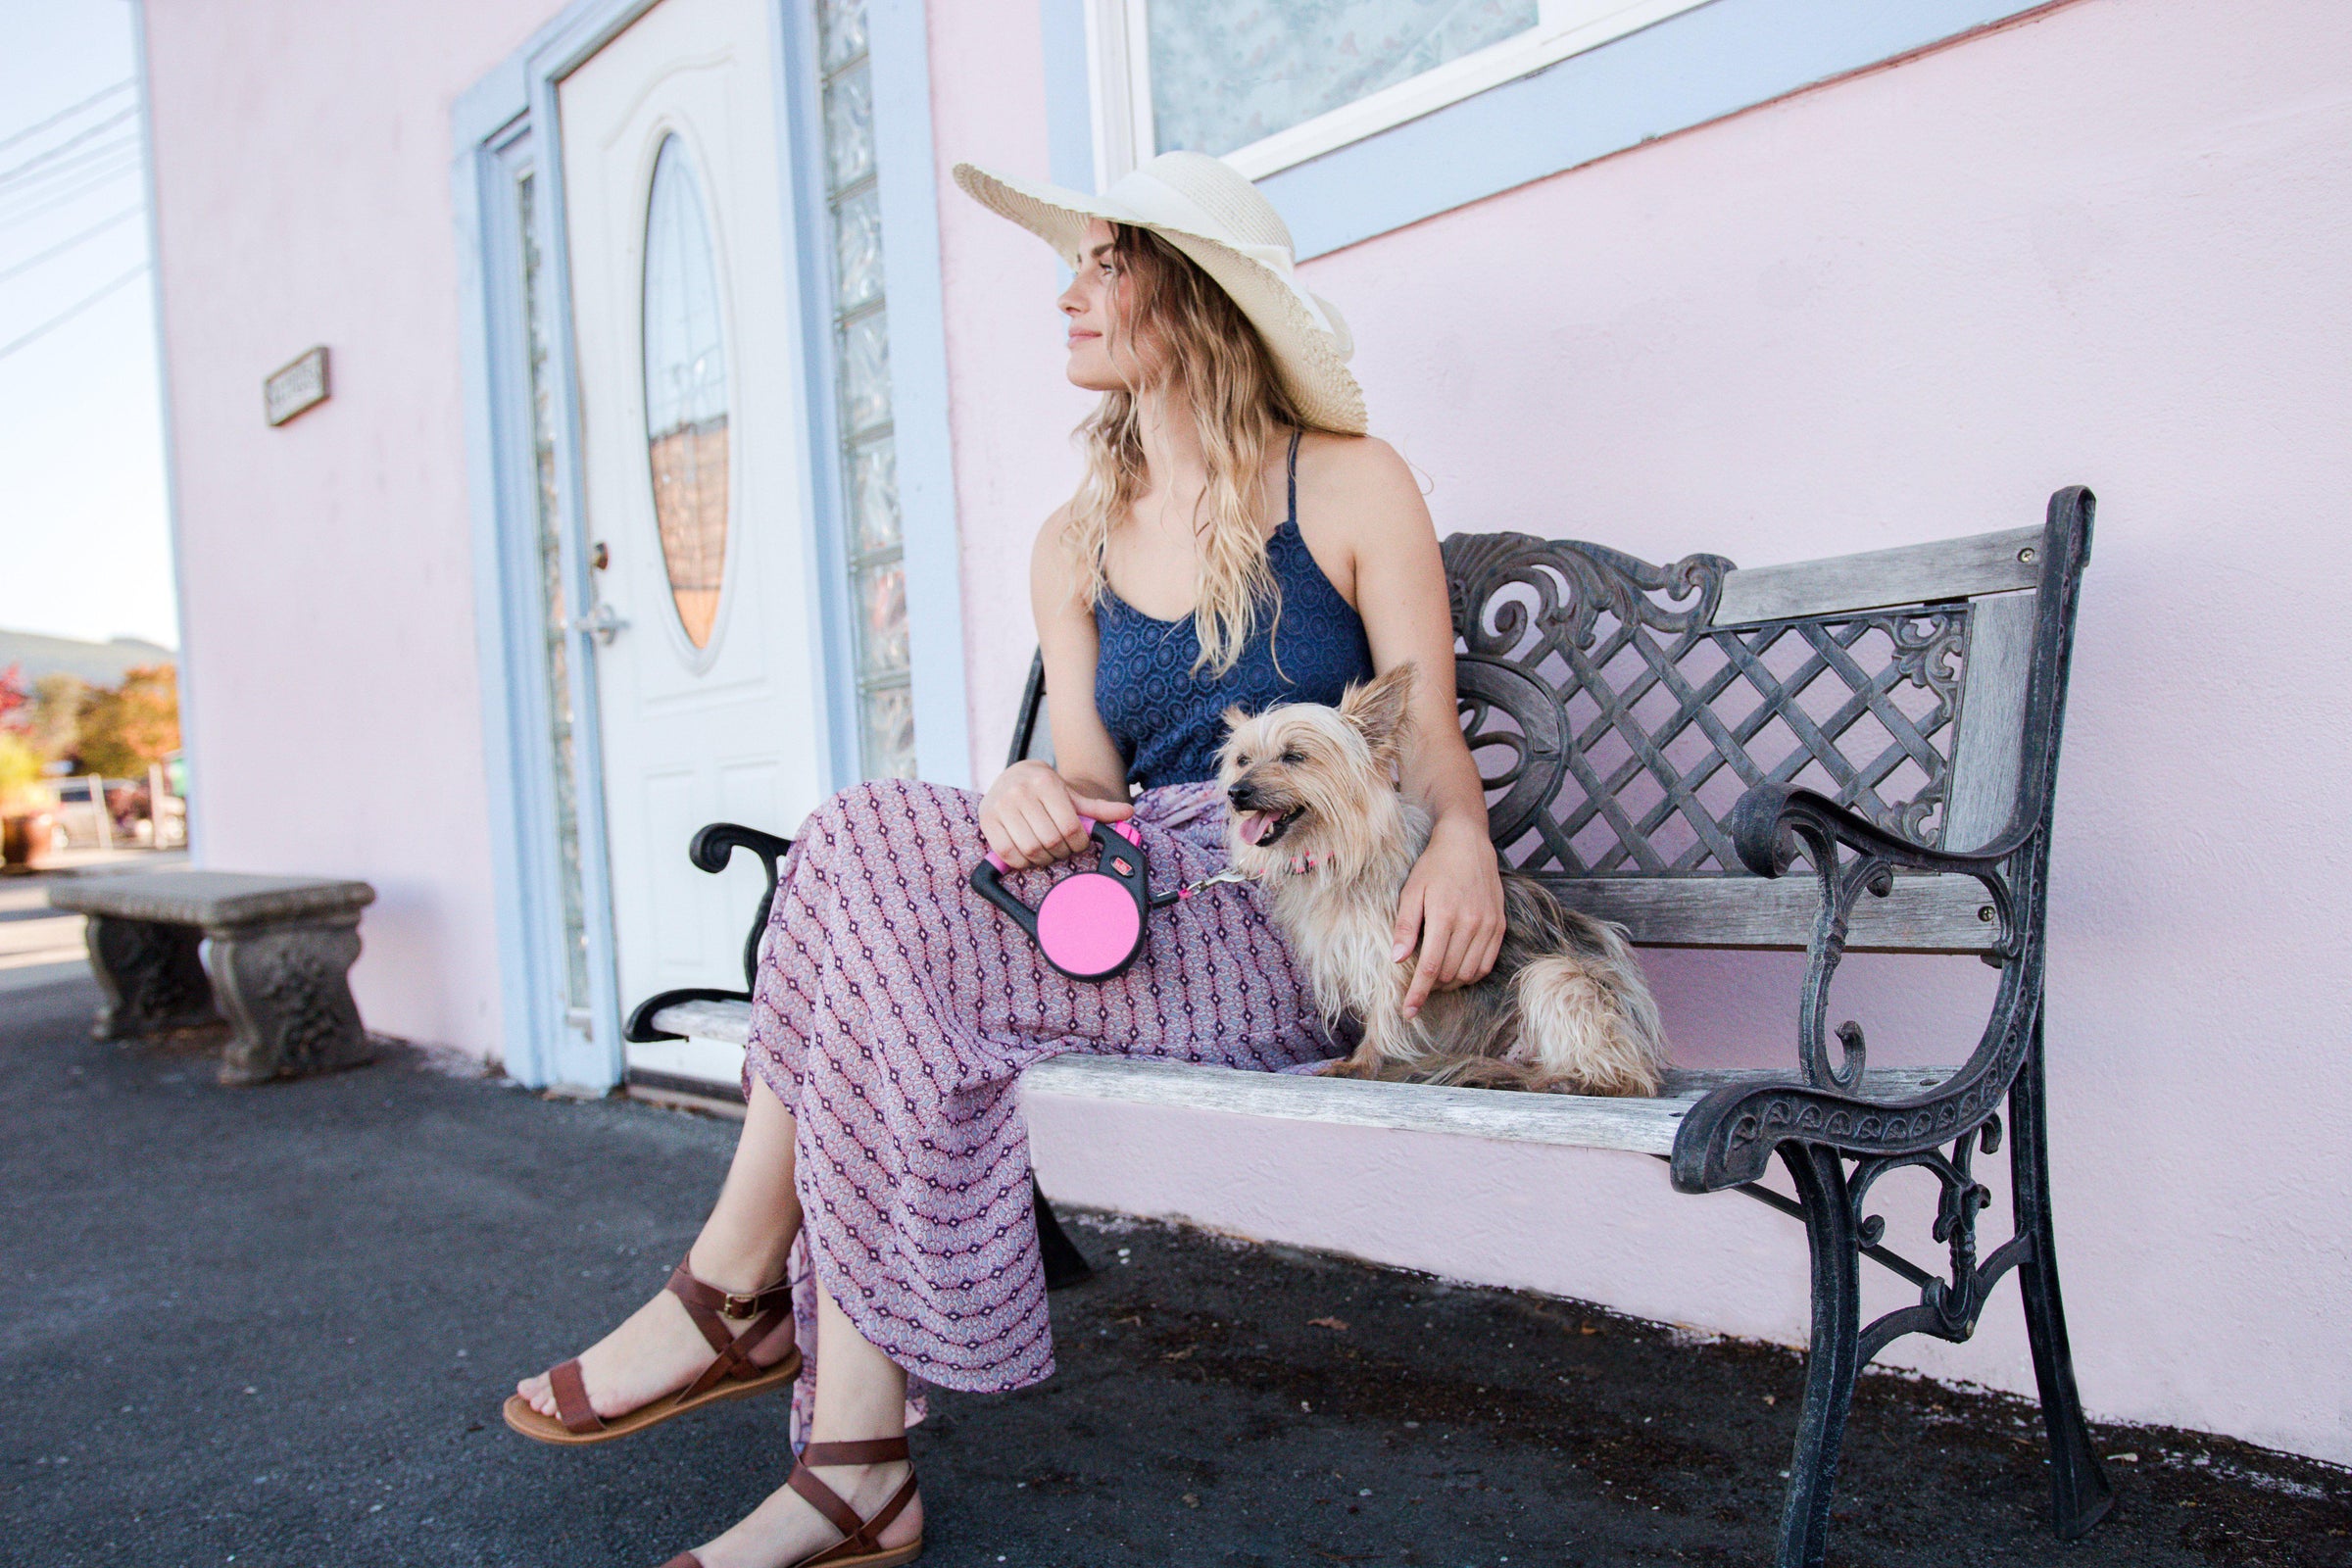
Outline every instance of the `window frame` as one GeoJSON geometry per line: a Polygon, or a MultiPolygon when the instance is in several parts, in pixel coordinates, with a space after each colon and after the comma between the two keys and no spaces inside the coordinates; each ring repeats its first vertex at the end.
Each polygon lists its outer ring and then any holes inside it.
{"type": "MultiPolygon", "coordinates": [[[[1711,0],[1540,0],[1539,22],[1532,27],[1219,156],[1247,176],[1260,179],[1455,104],[1706,4],[1711,0]]],[[[1096,168],[1104,187],[1154,154],[1156,145],[1148,40],[1148,0],[1084,0],[1096,168]]]]}
{"type": "MultiPolygon", "coordinates": [[[[1495,195],[1828,83],[2034,21],[2066,0],[1714,0],[1660,23],[1288,169],[1258,181],[1292,228],[1298,261],[1306,262],[1495,195]]],[[[1105,188],[1114,176],[1097,141],[1096,69],[1088,26],[1089,0],[1041,0],[1049,165],[1054,181],[1080,190],[1105,188]]]]}

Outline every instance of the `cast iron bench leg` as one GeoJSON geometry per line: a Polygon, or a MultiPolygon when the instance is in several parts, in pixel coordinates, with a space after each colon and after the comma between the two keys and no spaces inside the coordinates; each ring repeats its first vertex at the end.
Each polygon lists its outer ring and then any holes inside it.
{"type": "Polygon", "coordinates": [[[2055,1259],[2046,1152],[2042,1071],[2042,1030],[2037,1017],[2031,1048],[2010,1092],[2012,1187],[2015,1233],[2032,1241],[2019,1266],[2019,1278],[2041,1405],[2050,1443],[2056,1534],[2063,1540],[2079,1540],[2106,1516],[2113,1504],[2113,1494],[2091,1444],[2076,1385],[2055,1259]]]}
{"type": "Polygon", "coordinates": [[[1830,1512],[1844,1430],[1859,1367],[1860,1306],[1859,1273],[1860,1246],[1840,1154],[1833,1149],[1790,1142],[1779,1152],[1795,1184],[1805,1217],[1811,1264],[1812,1324],[1806,1385],[1784,1507],[1778,1568],[1821,1568],[1825,1558],[1830,1512]]]}
{"type": "Polygon", "coordinates": [[[1033,1173],[1032,1181],[1034,1213],[1048,1290],[1056,1290],[1089,1278],[1093,1271],[1091,1265],[1063,1231],[1033,1173]]]}
{"type": "Polygon", "coordinates": [[[86,919],[85,942],[103,998],[92,1032],[100,1040],[129,1039],[218,1020],[211,989],[199,956],[200,934],[195,927],[93,914],[86,919]]]}

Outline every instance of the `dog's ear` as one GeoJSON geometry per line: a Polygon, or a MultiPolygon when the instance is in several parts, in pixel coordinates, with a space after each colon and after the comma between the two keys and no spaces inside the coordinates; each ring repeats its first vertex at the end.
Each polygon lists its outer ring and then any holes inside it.
{"type": "Polygon", "coordinates": [[[1341,700],[1339,711],[1363,737],[1376,759],[1384,766],[1398,760],[1404,736],[1409,726],[1409,700],[1415,679],[1415,665],[1409,662],[1399,664],[1370,682],[1350,686],[1341,700]]]}
{"type": "Polygon", "coordinates": [[[1229,735],[1250,720],[1250,716],[1238,703],[1224,710],[1220,716],[1220,721],[1225,731],[1229,735]]]}

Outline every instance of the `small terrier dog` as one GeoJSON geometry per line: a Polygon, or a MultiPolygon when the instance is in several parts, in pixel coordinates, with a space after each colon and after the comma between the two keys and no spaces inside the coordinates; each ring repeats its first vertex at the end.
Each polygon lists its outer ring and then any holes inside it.
{"type": "Polygon", "coordinates": [[[1391,958],[1400,892],[1432,830],[1428,811],[1399,793],[1395,780],[1415,674],[1410,663],[1347,691],[1340,705],[1289,704],[1252,716],[1229,709],[1219,775],[1232,808],[1228,834],[1234,867],[1268,890],[1275,918],[1309,970],[1318,1004],[1332,1027],[1351,1013],[1363,1027],[1353,1054],[1324,1070],[1334,1075],[1613,1096],[1656,1096],[1666,1052],[1655,1004],[1620,928],[1564,907],[1541,883],[1503,870],[1506,931],[1493,971],[1472,986],[1431,993],[1415,1017],[1401,1012],[1415,965],[1391,958]]]}

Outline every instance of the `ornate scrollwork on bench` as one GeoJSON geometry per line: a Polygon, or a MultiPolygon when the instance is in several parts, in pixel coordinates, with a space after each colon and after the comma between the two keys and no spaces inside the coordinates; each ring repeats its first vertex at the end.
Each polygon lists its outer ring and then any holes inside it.
{"type": "Polygon", "coordinates": [[[1694,1111],[1678,1181],[1696,1191],[1754,1182],[1785,1137],[1819,1139],[1860,1155],[1902,1156],[1954,1139],[1996,1109],[2030,1024],[2017,957],[2013,900],[2002,855],[1947,856],[1936,846],[1951,782],[1972,626],[1968,601],[1716,626],[1731,562],[1699,554],[1661,567],[1593,544],[1497,534],[1454,537],[1445,544],[1465,731],[1486,774],[1494,838],[1519,869],[1549,878],[1777,876],[1805,859],[1824,884],[1799,1014],[1800,1082],[1717,1091],[1694,1111]],[[1828,999],[1857,902],[1889,893],[1897,871],[1967,874],[1985,886],[1998,934],[1994,956],[2013,970],[1971,1066],[1935,1093],[1890,1105],[1860,1097],[1866,1043],[1857,1023],[1828,1027],[1828,999]],[[1742,821],[1761,810],[1769,856],[1741,839],[1742,821]]]}
{"type": "Polygon", "coordinates": [[[1890,831],[1933,845],[1948,792],[1971,622],[1967,603],[1721,627],[1713,623],[1731,562],[1702,554],[1660,567],[1594,544],[1494,534],[1453,536],[1444,546],[1458,649],[1456,674],[1466,731],[1489,787],[1492,835],[1520,870],[1557,877],[1739,874],[1726,819],[1742,790],[1768,782],[1805,782],[1890,831]]]}
{"type": "Polygon", "coordinates": [[[1906,1165],[1927,1169],[1938,1180],[1938,1200],[1931,1238],[1948,1249],[1948,1278],[1925,1278],[1921,1283],[1921,1303],[1889,1312],[1861,1330],[1858,1356],[1865,1366],[1893,1339],[1917,1331],[1957,1344],[1969,1340],[1994,1284],[2024,1258],[2032,1238],[2014,1237],[1981,1264],[1977,1260],[1976,1224],[1978,1214],[1991,1203],[1990,1192],[1973,1176],[1972,1163],[1977,1151],[1990,1155],[1999,1150],[2002,1129],[1997,1114],[1955,1141],[1949,1155],[1938,1149],[1901,1156],[1875,1156],[1857,1160],[1847,1178],[1846,1193],[1858,1239],[1866,1247],[1876,1247],[1884,1236],[1885,1220],[1864,1212],[1868,1193],[1882,1175],[1906,1165]]]}
{"type": "Polygon", "coordinates": [[[2039,878],[2040,826],[1965,856],[1925,848],[1866,820],[1810,790],[1769,783],[1750,790],[1733,813],[1732,834],[1740,860],[1760,876],[1779,876],[1802,859],[1810,864],[1823,892],[1797,1014],[1802,1082],[1714,1092],[1692,1108],[1675,1152],[1675,1182],[1686,1192],[1715,1191],[1756,1181],[1781,1143],[1798,1139],[1865,1158],[1906,1159],[1966,1136],[1996,1111],[2030,1045],[2040,996],[2040,946],[2023,940],[2019,878],[2039,878]],[[1985,889],[1998,935],[1991,956],[2001,962],[2002,978],[1977,1047],[1966,1063],[1935,1091],[1898,1102],[1879,1102],[1858,1097],[1867,1052],[1862,1029],[1850,1019],[1837,1027],[1838,1052],[1829,1049],[1830,992],[1844,952],[1848,921],[1861,897],[1885,897],[1898,868],[1973,877],[1985,889]]]}

